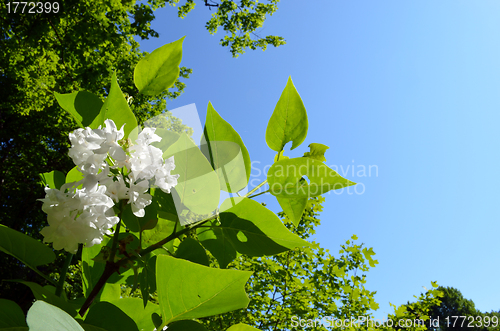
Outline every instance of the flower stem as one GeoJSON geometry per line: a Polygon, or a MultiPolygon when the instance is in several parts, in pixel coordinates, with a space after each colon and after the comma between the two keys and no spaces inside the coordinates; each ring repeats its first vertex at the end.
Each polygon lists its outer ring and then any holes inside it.
{"type": "Polygon", "coordinates": [[[66,277],[67,272],[72,260],[74,254],[68,253],[65,260],[64,264],[60,272],[60,278],[56,288],[55,295],[59,297],[61,296],[66,277]]]}

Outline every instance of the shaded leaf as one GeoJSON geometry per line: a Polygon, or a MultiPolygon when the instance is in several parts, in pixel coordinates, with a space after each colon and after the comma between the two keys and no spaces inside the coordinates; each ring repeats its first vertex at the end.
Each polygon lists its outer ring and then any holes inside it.
{"type": "Polygon", "coordinates": [[[14,281],[25,285],[29,287],[34,295],[35,299],[44,301],[63,310],[72,316],[76,316],[77,312],[76,311],[77,307],[73,304],[69,303],[62,297],[56,296],[54,287],[47,286],[43,287],[36,283],[25,281],[18,280],[14,280],[14,281]]]}
{"type": "Polygon", "coordinates": [[[194,239],[190,238],[185,238],[180,244],[175,253],[175,256],[178,258],[187,260],[196,263],[207,266],[209,266],[209,261],[205,249],[201,246],[199,242],[194,239]]]}
{"type": "Polygon", "coordinates": [[[27,327],[24,313],[17,303],[13,301],[5,299],[0,299],[0,329],[4,328],[23,327],[27,327]]]}
{"type": "Polygon", "coordinates": [[[35,271],[37,266],[47,264],[53,262],[55,259],[55,254],[50,248],[41,242],[20,232],[3,225],[0,225],[0,251],[13,256],[35,271]]]}
{"type": "Polygon", "coordinates": [[[85,324],[88,324],[102,328],[108,331],[138,331],[139,329],[137,325],[132,318],[115,305],[109,302],[98,302],[91,307],[87,314],[85,320],[85,324]]]}
{"type": "Polygon", "coordinates": [[[171,331],[207,331],[207,329],[201,324],[195,321],[191,320],[182,320],[184,321],[180,321],[174,322],[168,325],[168,330],[171,331]]]}

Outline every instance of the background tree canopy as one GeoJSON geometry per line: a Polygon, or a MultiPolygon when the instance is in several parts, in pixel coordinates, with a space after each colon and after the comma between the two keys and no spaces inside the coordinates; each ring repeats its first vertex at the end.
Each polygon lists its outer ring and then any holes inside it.
{"type": "MultiPolygon", "coordinates": [[[[185,67],[181,67],[180,78],[173,87],[156,98],[138,94],[130,75],[126,75],[145,54],[140,51],[136,38],[146,39],[160,35],[150,27],[155,9],[168,5],[177,6],[178,0],[151,0],[147,2],[119,1],[60,0],[58,13],[30,14],[10,11],[5,2],[0,5],[0,199],[0,223],[27,234],[40,239],[39,231],[46,221],[46,216],[40,209],[41,203],[36,201],[44,196],[38,173],[58,170],[65,173],[73,167],[67,153],[69,145],[68,134],[77,126],[55,100],[54,93],[69,93],[80,90],[90,91],[103,99],[109,92],[100,86],[109,86],[111,74],[116,72],[122,90],[127,97],[134,100],[131,107],[139,123],[166,110],[166,99],[179,97],[185,87],[183,80],[188,78],[192,71],[185,67]]],[[[284,44],[283,38],[272,36],[251,38],[264,21],[267,15],[276,12],[278,0],[272,0],[265,4],[248,1],[224,1],[202,1],[200,4],[214,10],[213,18],[205,24],[208,31],[213,34],[221,27],[227,34],[221,41],[222,46],[228,46],[235,57],[247,49],[265,48],[269,44],[277,46],[284,44]]],[[[33,280],[36,274],[25,275],[25,269],[19,268],[18,262],[1,253],[6,262],[0,267],[2,278],[23,278],[33,280]]],[[[23,299],[26,304],[31,302],[29,291],[21,286],[3,282],[0,291],[0,297],[21,300],[25,292],[29,297],[23,299]]],[[[183,125],[181,121],[166,114],[170,121],[167,125],[174,131],[191,133],[191,129],[183,125]]],[[[178,8],[179,17],[185,17],[194,7],[195,1],[189,0],[178,8]]],[[[52,271],[58,270],[54,264],[52,271]]]]}

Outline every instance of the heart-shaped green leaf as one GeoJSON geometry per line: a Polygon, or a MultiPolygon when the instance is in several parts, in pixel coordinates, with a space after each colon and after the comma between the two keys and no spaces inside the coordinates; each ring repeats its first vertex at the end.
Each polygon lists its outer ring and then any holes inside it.
{"type": "Polygon", "coordinates": [[[287,198],[276,196],[278,202],[282,208],[284,213],[285,213],[292,223],[296,226],[298,225],[304,212],[307,202],[308,198],[287,198]]]}
{"type": "Polygon", "coordinates": [[[356,184],[342,177],[336,172],[318,160],[303,157],[278,161],[272,165],[268,172],[267,177],[271,193],[276,196],[287,198],[307,198],[321,195],[331,190],[347,187],[356,184]],[[302,180],[305,175],[310,180],[310,184],[302,180]]]}
{"type": "Polygon", "coordinates": [[[218,175],[221,189],[230,193],[238,192],[247,186],[250,177],[251,163],[249,154],[241,138],[231,125],[222,118],[215,110],[209,101],[204,132],[204,137],[207,144],[202,144],[202,150],[205,155],[210,161],[218,175]]]}
{"type": "Polygon", "coordinates": [[[182,57],[182,44],[184,37],[176,41],[165,45],[155,50],[139,61],[134,70],[134,82],[140,93],[148,95],[157,95],[173,85],[178,77],[180,71],[179,67],[182,57]]]}
{"type": "Polygon", "coordinates": [[[13,301],[5,299],[0,299],[0,330],[6,328],[23,327],[27,327],[24,314],[22,310],[18,304],[13,301]]]}
{"type": "Polygon", "coordinates": [[[116,73],[114,72],[111,79],[111,86],[107,97],[98,115],[93,121],[91,126],[92,128],[100,126],[104,126],[104,121],[107,119],[112,119],[119,130],[124,124],[124,137],[127,138],[132,131],[137,128],[137,121],[133,113],[130,109],[123,93],[118,85],[116,73]]]}
{"type": "Polygon", "coordinates": [[[300,96],[294,86],[290,77],[286,86],[282,93],[280,98],[269,121],[266,131],[266,142],[271,149],[278,152],[282,150],[286,143],[292,141],[292,145],[291,149],[298,147],[304,140],[307,134],[308,126],[308,122],[306,110],[300,96]]]}
{"type": "Polygon", "coordinates": [[[100,112],[103,104],[102,100],[98,96],[86,91],[80,91],[67,94],[63,94],[55,93],[56,100],[58,101],[59,105],[71,115],[81,128],[89,126],[93,129],[97,128],[99,124],[91,125],[100,112]]]}

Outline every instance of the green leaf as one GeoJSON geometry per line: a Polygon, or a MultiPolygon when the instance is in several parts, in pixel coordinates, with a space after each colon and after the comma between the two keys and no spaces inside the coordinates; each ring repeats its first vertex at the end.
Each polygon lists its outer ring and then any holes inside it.
{"type": "MultiPolygon", "coordinates": [[[[175,169],[171,173],[180,175],[177,186],[174,189],[178,196],[173,195],[177,207],[183,205],[191,212],[202,215],[212,213],[218,206],[220,193],[219,186],[219,180],[208,161],[199,149],[184,132],[177,142],[172,145],[164,154],[165,159],[174,155],[175,169]]],[[[189,220],[179,216],[181,225],[189,224],[189,220]]],[[[178,215],[180,216],[182,212],[177,208],[178,215]]]]}
{"type": "Polygon", "coordinates": [[[180,321],[174,322],[168,325],[168,330],[171,331],[207,331],[207,329],[201,324],[195,321],[191,320],[182,320],[184,321],[180,321]]]}
{"type": "Polygon", "coordinates": [[[173,85],[178,77],[180,71],[179,66],[182,56],[182,44],[184,37],[174,42],[165,45],[155,50],[139,61],[134,70],[134,82],[140,93],[148,95],[155,95],[159,94],[173,85]]]}
{"type": "Polygon", "coordinates": [[[175,256],[178,258],[187,260],[196,263],[207,266],[209,266],[209,261],[205,249],[201,246],[199,242],[194,239],[190,238],[185,238],[180,244],[175,253],[175,256]]]}
{"type": "Polygon", "coordinates": [[[172,194],[168,194],[164,192],[160,189],[151,188],[150,190],[153,197],[153,202],[157,203],[158,209],[158,216],[162,218],[173,222],[177,222],[179,220],[177,211],[174,200],[172,194]]]}
{"type": "Polygon", "coordinates": [[[91,307],[85,319],[85,324],[89,324],[98,327],[102,328],[108,331],[139,331],[138,327],[134,320],[119,308],[113,304],[109,302],[98,302],[91,307]]]}
{"type": "Polygon", "coordinates": [[[77,182],[83,179],[84,177],[82,173],[82,172],[79,171],[77,166],[75,166],[67,173],[66,178],[66,183],[75,182],[77,182]]]}
{"type": "Polygon", "coordinates": [[[91,291],[97,282],[100,276],[104,270],[104,263],[97,263],[92,259],[100,253],[101,249],[109,240],[106,236],[101,245],[94,245],[90,247],[84,246],[82,250],[82,286],[85,297],[88,297],[91,291]]]}
{"type": "Polygon", "coordinates": [[[180,135],[170,130],[160,128],[156,128],[154,133],[161,137],[161,141],[151,143],[151,145],[160,149],[164,152],[174,143],[180,138],[180,135]]]}
{"type": "Polygon", "coordinates": [[[237,309],[244,308],[248,305],[249,300],[244,290],[245,285],[252,272],[244,271],[214,269],[184,260],[175,258],[165,255],[159,255],[157,261],[156,272],[158,295],[164,325],[179,320],[199,318],[223,313],[237,309]]]}
{"type": "Polygon", "coordinates": [[[52,189],[60,189],[60,188],[65,182],[65,177],[63,173],[57,170],[53,170],[55,171],[40,174],[40,176],[45,186],[47,186],[52,189]]]}
{"type": "Polygon", "coordinates": [[[12,280],[25,285],[29,287],[34,295],[35,299],[44,301],[52,305],[64,310],[64,311],[72,316],[76,316],[77,312],[76,309],[78,308],[73,304],[69,303],[62,297],[56,296],[54,287],[47,286],[43,287],[36,283],[26,281],[16,280],[12,280]]]}
{"type": "Polygon", "coordinates": [[[150,331],[155,328],[151,318],[152,314],[159,311],[158,305],[150,303],[144,308],[142,299],[136,298],[124,298],[116,300],[112,300],[109,302],[101,302],[96,304],[90,309],[84,323],[99,327],[109,331],[114,331],[145,330],[150,331]]]}
{"type": "Polygon", "coordinates": [[[149,294],[156,292],[156,261],[157,257],[153,256],[148,260],[146,265],[143,267],[139,276],[140,282],[140,288],[143,300],[143,304],[145,308],[149,300],[149,294]]]}
{"type": "Polygon", "coordinates": [[[204,137],[207,143],[202,145],[202,149],[205,156],[209,159],[219,178],[220,188],[226,192],[233,193],[240,191],[247,186],[250,177],[251,163],[249,154],[241,138],[231,125],[223,119],[215,110],[209,101],[204,132],[204,137]]]}
{"type": "Polygon", "coordinates": [[[25,327],[27,326],[24,313],[17,303],[13,301],[5,299],[0,299],[0,329],[4,328],[21,327],[25,327]]]}
{"type": "Polygon", "coordinates": [[[0,251],[13,256],[30,268],[39,272],[36,268],[37,266],[47,264],[53,262],[55,259],[55,254],[50,248],[41,242],[29,236],[3,225],[0,225],[0,251]]]}
{"type": "Polygon", "coordinates": [[[278,152],[282,151],[286,143],[292,141],[292,150],[300,145],[304,140],[307,134],[308,126],[308,122],[306,110],[300,96],[294,86],[290,77],[286,86],[282,93],[280,98],[270,119],[266,131],[266,142],[271,149],[278,152]]]}
{"type": "Polygon", "coordinates": [[[220,229],[231,244],[238,252],[251,256],[273,255],[291,249],[298,247],[309,246],[310,244],[288,230],[274,213],[256,201],[246,198],[235,198],[234,207],[228,208],[233,202],[228,198],[221,206],[221,210],[226,210],[220,214],[220,220],[221,224],[220,229]]]}
{"type": "Polygon", "coordinates": [[[318,160],[324,162],[326,162],[326,157],[325,159],[324,155],[326,151],[329,147],[325,145],[317,143],[311,143],[308,147],[310,148],[310,152],[306,152],[303,156],[318,160]]]}
{"type": "Polygon", "coordinates": [[[305,209],[308,199],[309,198],[286,198],[277,196],[277,200],[281,207],[282,207],[283,211],[294,225],[298,226],[305,209]]]}
{"type": "MultiPolygon", "coordinates": [[[[143,231],[141,241],[142,239],[141,246],[142,248],[148,247],[162,240],[172,234],[175,227],[175,223],[161,218],[159,218],[156,226],[152,229],[143,231]]],[[[168,242],[163,247],[171,253],[173,253],[173,241],[168,242]]],[[[158,254],[161,250],[156,250],[151,253],[158,254]]],[[[178,230],[182,229],[182,227],[177,226],[178,230]]]]}
{"type": "Polygon", "coordinates": [[[267,176],[271,194],[281,197],[288,198],[307,198],[317,196],[332,190],[346,187],[357,184],[342,177],[336,172],[321,162],[310,158],[301,157],[279,161],[273,164],[269,170],[267,176]],[[310,180],[309,184],[303,180],[304,175],[310,180]]]}
{"type": "Polygon", "coordinates": [[[218,226],[213,223],[211,228],[200,228],[198,231],[198,238],[205,248],[207,248],[217,259],[221,268],[225,268],[236,256],[236,252],[252,256],[257,256],[272,255],[297,247],[309,246],[310,244],[288,230],[274,213],[257,202],[247,198],[235,198],[227,199],[221,206],[221,210],[226,210],[220,214],[220,225],[218,226]]]}
{"type": "Polygon", "coordinates": [[[122,219],[128,229],[133,232],[140,232],[143,227],[147,227],[148,223],[154,220],[157,220],[157,207],[154,201],[151,204],[145,207],[145,215],[142,217],[138,217],[134,215],[131,208],[131,204],[127,204],[123,209],[122,214],[122,219]]]}
{"type": "Polygon", "coordinates": [[[94,120],[91,127],[97,127],[100,125],[104,126],[104,121],[107,119],[112,119],[119,130],[124,124],[124,138],[127,138],[132,131],[137,128],[137,121],[133,113],[130,109],[124,95],[119,86],[117,80],[116,72],[114,72],[111,79],[111,86],[107,97],[101,108],[99,115],[94,120]]]}
{"type": "Polygon", "coordinates": [[[246,324],[240,323],[235,325],[234,325],[228,328],[226,331],[251,331],[260,330],[246,324]]]}
{"type": "Polygon", "coordinates": [[[84,331],[84,330],[75,319],[74,319],[64,311],[43,301],[36,301],[29,310],[27,316],[27,322],[30,331],[84,331]]]}
{"type": "Polygon", "coordinates": [[[218,227],[216,221],[207,224],[211,224],[214,228],[200,227],[196,229],[198,237],[204,247],[210,251],[212,255],[216,258],[219,264],[219,267],[223,269],[236,258],[237,254],[236,250],[234,248],[218,227]]]}
{"type": "Polygon", "coordinates": [[[55,93],[56,99],[61,107],[69,113],[79,125],[81,127],[85,127],[90,126],[93,130],[99,126],[97,125],[91,125],[99,113],[103,104],[100,98],[92,93],[85,91],[80,91],[67,94],[63,94],[55,93]]]}

